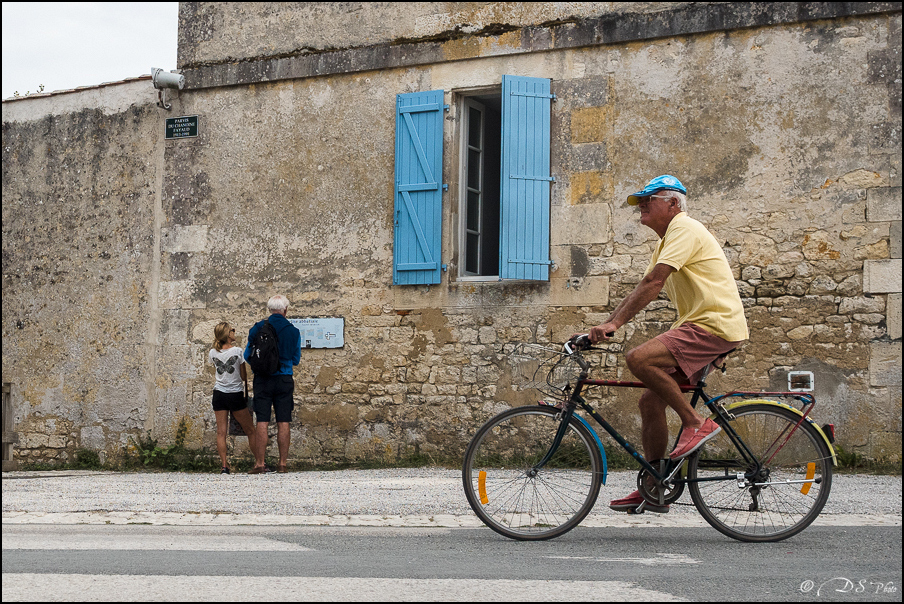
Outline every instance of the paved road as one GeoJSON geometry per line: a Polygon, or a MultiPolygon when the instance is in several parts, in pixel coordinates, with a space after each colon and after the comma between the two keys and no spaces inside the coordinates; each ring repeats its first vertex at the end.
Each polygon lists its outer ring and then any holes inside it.
{"type": "Polygon", "coordinates": [[[608,510],[607,499],[633,491],[636,473],[612,472],[594,512],[573,532],[550,542],[523,543],[507,540],[480,525],[463,498],[459,471],[434,469],[298,473],[268,476],[155,473],[63,472],[3,473],[2,601],[121,600],[369,600],[386,601],[423,600],[504,601],[551,599],[622,601],[726,600],[731,601],[901,601],[901,477],[835,476],[830,500],[819,520],[801,534],[778,544],[743,544],[724,537],[704,523],[691,505],[677,505],[669,514],[629,516],[608,510]]]}
{"type": "Polygon", "coordinates": [[[351,527],[231,527],[3,525],[3,601],[127,600],[240,600],[503,601],[548,600],[569,601],[901,601],[901,527],[813,527],[796,537],[778,544],[739,544],[707,528],[579,528],[553,542],[524,543],[507,540],[486,529],[351,527]]]}

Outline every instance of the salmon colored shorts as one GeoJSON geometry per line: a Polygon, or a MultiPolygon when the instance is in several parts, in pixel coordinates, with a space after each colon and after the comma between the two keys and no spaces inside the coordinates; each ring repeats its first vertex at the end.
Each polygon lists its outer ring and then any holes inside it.
{"type": "Polygon", "coordinates": [[[693,324],[687,323],[666,332],[655,338],[665,346],[678,362],[676,373],[680,370],[688,380],[689,384],[696,384],[702,376],[702,372],[708,364],[726,355],[740,345],[743,341],[730,342],[712,334],[693,324]]]}

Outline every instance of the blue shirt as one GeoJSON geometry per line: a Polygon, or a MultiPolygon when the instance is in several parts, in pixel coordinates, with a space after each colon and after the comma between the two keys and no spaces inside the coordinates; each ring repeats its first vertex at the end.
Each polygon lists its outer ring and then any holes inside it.
{"type": "MultiPolygon", "coordinates": [[[[273,326],[277,334],[279,355],[279,369],[272,375],[293,375],[293,366],[299,364],[301,356],[301,340],[299,330],[280,314],[274,313],[268,319],[269,323],[273,326]]],[[[243,357],[247,360],[250,355],[251,347],[259,329],[263,324],[263,320],[251,327],[243,357]]]]}

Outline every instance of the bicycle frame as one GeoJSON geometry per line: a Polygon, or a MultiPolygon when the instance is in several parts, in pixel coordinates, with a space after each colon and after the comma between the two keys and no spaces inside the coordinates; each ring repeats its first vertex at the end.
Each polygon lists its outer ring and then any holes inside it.
{"type": "Polygon", "coordinates": [[[647,459],[606,420],[607,406],[595,404],[599,395],[605,401],[614,394],[609,388],[646,388],[642,382],[590,378],[591,357],[585,360],[581,351],[606,351],[592,346],[586,334],[569,339],[561,351],[549,347],[519,343],[506,355],[510,363],[512,384],[539,391],[547,397],[539,408],[529,405],[506,409],[483,424],[466,449],[462,473],[463,485],[470,507],[489,528],[504,536],[520,540],[541,540],[557,537],[574,528],[593,511],[607,476],[607,454],[598,425],[638,463],[637,490],[624,500],[610,502],[611,509],[636,514],[647,512],[666,513],[671,505],[681,505],[685,490],[706,522],[726,536],[745,542],[774,542],[794,536],[811,524],[825,506],[832,484],[834,425],[818,426],[810,416],[816,399],[807,392],[731,392],[714,396],[706,393],[706,377],[719,360],[707,366],[698,384],[678,385],[683,407],[686,401],[720,425],[719,436],[680,460],[671,460],[656,448],[662,459],[647,459]],[[606,390],[587,394],[595,386],[606,390]]]}
{"type": "MultiPolygon", "coordinates": [[[[694,393],[690,405],[695,408],[700,400],[717,416],[715,420],[723,429],[745,461],[747,469],[743,475],[745,480],[752,481],[759,474],[763,463],[768,463],[790,438],[806,419],[815,403],[815,398],[808,393],[792,392],[734,392],[711,398],[704,390],[706,384],[702,378],[697,385],[678,385],[682,391],[694,393]],[[718,403],[724,399],[743,396],[771,396],[795,397],[807,403],[798,422],[785,434],[780,434],[769,448],[776,447],[769,458],[760,462],[732,427],[730,414],[718,403]]],[[[580,394],[588,386],[647,388],[643,383],[612,380],[588,380],[589,364],[578,355],[577,360],[581,366],[582,372],[564,407],[561,421],[553,443],[546,455],[531,471],[535,473],[547,463],[557,451],[575,409],[578,405],[589,415],[660,484],[671,483],[686,459],[668,460],[663,473],[655,468],[597,412],[586,401],[580,394]]],[[[723,478],[679,479],[676,484],[694,482],[741,479],[739,475],[723,478]]]]}

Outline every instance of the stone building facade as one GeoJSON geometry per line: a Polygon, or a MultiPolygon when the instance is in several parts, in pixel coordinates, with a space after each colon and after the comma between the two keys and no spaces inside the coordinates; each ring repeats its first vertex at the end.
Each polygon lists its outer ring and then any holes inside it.
{"type": "MultiPolygon", "coordinates": [[[[227,319],[243,334],[264,315],[267,297],[281,292],[291,299],[290,318],[343,318],[344,347],[304,350],[297,370],[292,458],[317,461],[400,456],[416,451],[444,461],[458,459],[475,428],[499,409],[531,400],[512,386],[504,355],[506,342],[529,341],[553,345],[602,321],[641,278],[656,239],[625,203],[625,197],[662,172],[677,175],[689,189],[689,211],[723,242],[745,304],[752,339],[732,357],[728,374],[712,379],[713,390],[786,390],[789,370],[815,373],[818,421],[835,423],[841,446],[868,456],[901,459],[901,3],[224,3],[180,4],[178,67],[186,78],[185,90],[168,92],[169,111],[159,106],[149,78],[3,101],[3,381],[11,385],[23,461],[66,459],[79,447],[114,455],[147,430],[166,443],[184,418],[192,444],[213,444],[212,368],[205,363],[215,323],[227,319]],[[517,93],[546,101],[548,178],[540,183],[548,232],[532,243],[549,261],[541,278],[503,278],[500,267],[471,265],[469,206],[471,127],[482,114],[485,138],[508,147],[503,86],[518,79],[546,82],[550,93],[517,93]],[[399,230],[406,211],[396,178],[404,98],[440,90],[438,141],[435,277],[417,285],[399,282],[399,230]],[[198,115],[197,137],[166,140],[164,120],[198,115]]],[[[621,353],[668,328],[676,313],[664,297],[646,308],[596,360],[595,376],[628,377],[621,353]]],[[[636,391],[602,393],[598,404],[631,439],[637,439],[636,391]]],[[[485,242],[521,232],[489,220],[485,242]]],[[[492,174],[506,152],[485,148],[484,174],[492,174]]]]}

